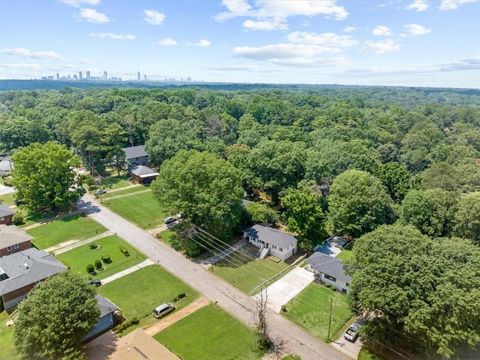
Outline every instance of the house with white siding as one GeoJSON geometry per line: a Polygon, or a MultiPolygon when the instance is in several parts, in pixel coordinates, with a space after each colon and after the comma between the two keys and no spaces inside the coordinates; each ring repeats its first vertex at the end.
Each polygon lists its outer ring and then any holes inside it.
{"type": "Polygon", "coordinates": [[[244,230],[243,233],[245,239],[250,243],[259,248],[259,257],[264,258],[269,255],[276,257],[282,260],[286,260],[297,252],[297,239],[292,235],[276,229],[266,226],[257,224],[244,230]]]}
{"type": "Polygon", "coordinates": [[[306,260],[308,265],[306,269],[313,272],[316,280],[334,287],[339,291],[344,293],[348,293],[351,280],[351,278],[344,270],[343,262],[339,259],[320,252],[316,252],[306,260]]]}

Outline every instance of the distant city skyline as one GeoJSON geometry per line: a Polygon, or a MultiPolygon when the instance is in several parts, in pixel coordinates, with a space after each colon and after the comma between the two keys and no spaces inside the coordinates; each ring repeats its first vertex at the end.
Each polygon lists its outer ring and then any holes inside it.
{"type": "Polygon", "coordinates": [[[111,79],[140,80],[191,79],[217,82],[388,85],[454,87],[480,87],[480,45],[477,35],[480,31],[480,0],[371,0],[357,1],[335,0],[153,0],[131,1],[99,0],[5,0],[0,3],[0,79],[21,79],[44,78],[55,80],[67,77],[82,79],[97,77],[111,79]]]}

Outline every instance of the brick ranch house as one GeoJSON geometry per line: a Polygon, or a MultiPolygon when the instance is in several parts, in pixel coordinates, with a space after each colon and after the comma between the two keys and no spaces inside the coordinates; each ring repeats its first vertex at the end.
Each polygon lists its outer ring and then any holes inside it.
{"type": "Polygon", "coordinates": [[[39,282],[59,273],[67,270],[66,266],[64,265],[47,252],[38,250],[35,247],[6,256],[0,258],[0,296],[1,300],[0,309],[2,305],[5,310],[11,310],[26,297],[30,290],[39,282]]]}
{"type": "Polygon", "coordinates": [[[32,237],[27,233],[14,225],[10,226],[0,225],[0,257],[10,255],[31,248],[31,243],[32,237]]]}
{"type": "Polygon", "coordinates": [[[0,224],[9,225],[11,225],[13,221],[13,217],[14,213],[11,208],[6,205],[2,203],[0,203],[0,224]]]}

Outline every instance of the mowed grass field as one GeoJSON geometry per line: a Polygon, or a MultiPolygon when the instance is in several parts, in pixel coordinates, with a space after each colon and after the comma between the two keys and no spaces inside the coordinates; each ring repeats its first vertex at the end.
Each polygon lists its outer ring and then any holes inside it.
{"type": "Polygon", "coordinates": [[[8,314],[4,311],[0,313],[0,359],[13,360],[17,359],[17,356],[13,340],[13,326],[7,327],[6,323],[9,319],[8,314]]]}
{"type": "MultiPolygon", "coordinates": [[[[166,215],[157,200],[153,198],[151,191],[131,195],[124,197],[110,200],[107,198],[103,200],[103,204],[121,216],[134,223],[144,229],[150,229],[162,224],[166,215]]],[[[139,188],[140,192],[145,188],[139,188]]]]}
{"type": "Polygon", "coordinates": [[[103,270],[97,270],[97,275],[94,276],[95,278],[102,279],[142,262],[146,257],[117,236],[110,236],[94,241],[97,246],[96,250],[90,248],[91,243],[82,246],[56,256],[62,263],[70,267],[71,270],[83,276],[89,276],[86,269],[87,265],[92,264],[97,260],[101,260],[102,255],[110,256],[112,262],[106,264],[102,262],[103,266],[103,270]],[[130,255],[126,256],[120,251],[120,247],[127,249],[130,255]]]}
{"type": "Polygon", "coordinates": [[[101,225],[93,220],[81,215],[77,215],[66,218],[52,221],[52,222],[33,228],[27,231],[34,239],[33,242],[38,249],[44,249],[61,243],[70,240],[84,240],[93,237],[106,231],[106,229],[101,225]]]}
{"type": "Polygon", "coordinates": [[[196,292],[178,279],[159,266],[155,265],[151,265],[136,271],[119,279],[98,288],[98,293],[105,297],[121,308],[124,317],[128,320],[136,318],[141,320],[141,324],[152,322],[156,319],[151,315],[153,309],[157,306],[167,302],[173,303],[175,297],[180,294],[185,293],[186,297],[174,303],[177,309],[183,308],[199,296],[196,292]]]}
{"type": "Polygon", "coordinates": [[[155,335],[154,338],[173,352],[183,360],[227,360],[240,359],[244,360],[259,359],[264,355],[256,349],[256,336],[254,332],[213,304],[200,309],[170,326],[161,332],[155,335]]]}
{"type": "MultiPolygon", "coordinates": [[[[246,293],[252,295],[260,290],[255,288],[274,276],[279,272],[287,268],[289,265],[283,262],[278,262],[268,259],[252,259],[248,258],[244,250],[233,254],[211,267],[210,266],[210,271],[219,276],[246,293]]],[[[246,252],[251,255],[250,251],[246,252]]]]}
{"type": "Polygon", "coordinates": [[[105,199],[113,197],[119,197],[124,195],[128,195],[143,191],[148,190],[148,188],[144,186],[140,185],[135,185],[137,186],[132,186],[127,188],[121,189],[115,191],[109,192],[107,190],[107,194],[102,195],[104,200],[105,199]]]}
{"type": "Polygon", "coordinates": [[[311,333],[311,334],[320,338],[325,341],[329,341],[335,338],[335,334],[339,332],[345,324],[353,315],[346,296],[340,293],[316,283],[312,283],[286,305],[287,312],[282,312],[282,314],[311,333]],[[328,326],[329,320],[330,302],[333,297],[332,316],[330,339],[328,339],[328,326]]]}

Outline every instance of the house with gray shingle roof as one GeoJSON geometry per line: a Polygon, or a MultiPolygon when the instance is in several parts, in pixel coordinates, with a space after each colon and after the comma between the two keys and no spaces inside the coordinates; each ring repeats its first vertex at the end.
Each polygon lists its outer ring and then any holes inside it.
{"type": "Polygon", "coordinates": [[[149,161],[148,154],[145,149],[145,145],[140,145],[138,146],[126,147],[122,149],[125,154],[125,157],[127,161],[130,165],[148,165],[149,161]]]}
{"type": "Polygon", "coordinates": [[[130,170],[130,176],[134,178],[137,183],[141,184],[148,184],[152,182],[159,174],[154,170],[149,167],[142,165],[135,165],[137,166],[133,166],[130,170]]]}
{"type": "Polygon", "coordinates": [[[2,203],[0,203],[0,224],[3,224],[8,225],[12,224],[14,212],[10,207],[2,203]]]}
{"type": "Polygon", "coordinates": [[[243,233],[245,240],[259,248],[260,259],[268,255],[271,255],[280,259],[285,260],[295,254],[297,250],[297,239],[292,235],[276,229],[266,226],[257,224],[244,230],[243,233]]]}
{"type": "Polygon", "coordinates": [[[34,248],[29,249],[6,256],[0,258],[0,295],[4,308],[7,310],[11,309],[24,299],[32,288],[39,282],[59,273],[67,270],[66,266],[45,251],[38,250],[34,248]]]}
{"type": "Polygon", "coordinates": [[[343,262],[339,259],[335,257],[327,255],[321,252],[316,252],[306,260],[308,264],[307,269],[314,272],[315,279],[324,283],[329,284],[341,292],[348,293],[351,280],[351,278],[344,270],[343,262]]]}
{"type": "Polygon", "coordinates": [[[31,248],[31,243],[32,237],[28,233],[14,225],[8,226],[4,225],[0,225],[0,257],[8,255],[31,248]]]}

